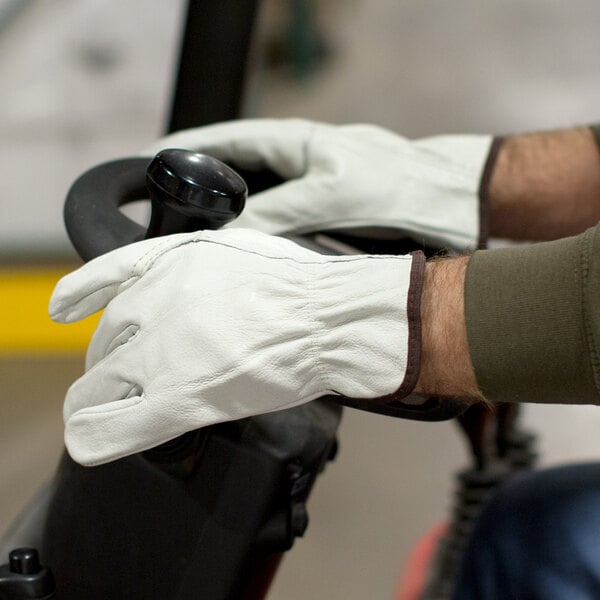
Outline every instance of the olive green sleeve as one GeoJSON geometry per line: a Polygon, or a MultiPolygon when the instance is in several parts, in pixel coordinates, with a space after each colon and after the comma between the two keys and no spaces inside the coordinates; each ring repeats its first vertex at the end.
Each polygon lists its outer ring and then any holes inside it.
{"type": "Polygon", "coordinates": [[[600,229],[598,225],[580,235],[552,242],[475,252],[469,262],[465,286],[465,312],[469,345],[478,385],[485,397],[492,401],[600,404],[600,241],[600,229]]]}

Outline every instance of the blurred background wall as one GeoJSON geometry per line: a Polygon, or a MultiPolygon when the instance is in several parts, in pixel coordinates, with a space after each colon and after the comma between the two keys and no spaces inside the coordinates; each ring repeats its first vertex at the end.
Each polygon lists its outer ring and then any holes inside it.
{"type": "MultiPolygon", "coordinates": [[[[0,332],[12,332],[13,337],[0,337],[0,531],[7,526],[43,479],[50,477],[61,448],[61,402],[68,384],[81,373],[86,328],[76,344],[59,348],[34,343],[45,318],[43,303],[57,274],[78,263],[62,227],[61,205],[69,185],[81,172],[99,162],[135,153],[163,132],[166,124],[185,3],[181,0],[0,0],[0,308],[0,332]],[[36,296],[41,301],[29,305],[26,298],[36,296]],[[23,333],[31,341],[18,346],[23,333]]],[[[314,34],[302,51],[289,46],[290,16],[302,1],[265,0],[260,21],[260,35],[246,101],[247,116],[297,116],[335,122],[373,122],[412,137],[449,132],[506,133],[597,122],[600,118],[600,4],[591,0],[506,0],[494,2],[415,0],[313,0],[314,34]]],[[[285,561],[272,592],[272,600],[390,598],[409,548],[428,527],[443,518],[451,502],[452,473],[467,461],[463,442],[452,423],[424,424],[392,420],[347,409],[341,431],[339,456],[320,480],[309,505],[311,526],[285,561]]],[[[525,420],[539,431],[543,464],[600,458],[600,413],[593,407],[526,407],[525,420]]]]}

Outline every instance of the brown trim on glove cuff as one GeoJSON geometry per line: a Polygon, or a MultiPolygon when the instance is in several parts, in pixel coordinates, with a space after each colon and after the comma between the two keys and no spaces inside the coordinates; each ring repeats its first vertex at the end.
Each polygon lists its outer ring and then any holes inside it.
{"type": "Polygon", "coordinates": [[[386,403],[403,398],[412,392],[417,383],[420,371],[421,351],[421,302],[426,263],[425,255],[420,251],[412,252],[413,260],[411,269],[409,290],[407,300],[408,346],[407,364],[404,379],[396,392],[387,397],[386,403]]]}
{"type": "Polygon", "coordinates": [[[480,202],[480,213],[479,215],[480,229],[478,244],[478,249],[486,249],[489,236],[490,192],[490,183],[498,155],[505,138],[501,137],[495,137],[491,143],[490,150],[483,169],[480,181],[478,194],[480,202]]]}

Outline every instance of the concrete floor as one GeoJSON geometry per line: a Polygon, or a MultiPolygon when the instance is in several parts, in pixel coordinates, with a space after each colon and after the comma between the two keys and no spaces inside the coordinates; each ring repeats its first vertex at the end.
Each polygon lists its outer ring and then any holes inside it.
{"type": "MultiPolygon", "coordinates": [[[[374,122],[410,136],[459,131],[502,133],[596,122],[600,119],[599,37],[600,5],[592,0],[559,1],[509,0],[494,3],[378,0],[322,3],[322,28],[334,51],[324,70],[303,83],[264,74],[255,81],[250,106],[252,115],[299,116],[335,122],[374,122]]],[[[61,200],[76,174],[99,161],[129,154],[156,137],[164,118],[182,2],[62,0],[58,11],[56,1],[38,0],[0,35],[0,80],[7,82],[0,97],[0,157],[5,185],[0,200],[0,251],[6,255],[43,253],[45,257],[69,253],[60,218],[61,200]],[[104,57],[94,68],[80,58],[91,55],[104,57]]],[[[340,454],[320,480],[309,505],[311,525],[284,563],[269,597],[273,600],[390,598],[409,548],[427,528],[445,516],[450,501],[451,473],[467,460],[462,443],[452,423],[424,424],[392,420],[347,409],[340,434],[340,454]]],[[[15,357],[0,360],[0,531],[9,524],[42,479],[50,476],[61,447],[61,403],[66,389],[82,370],[82,359],[15,357]]],[[[529,407],[524,418],[539,430],[545,464],[599,458],[600,413],[595,408],[529,407]]]]}

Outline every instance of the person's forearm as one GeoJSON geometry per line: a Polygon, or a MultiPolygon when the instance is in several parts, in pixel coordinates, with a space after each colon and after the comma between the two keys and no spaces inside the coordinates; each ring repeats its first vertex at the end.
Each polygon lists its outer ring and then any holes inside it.
{"type": "Polygon", "coordinates": [[[550,240],[577,234],[594,225],[600,220],[600,151],[589,127],[569,130],[509,136],[504,139],[496,159],[489,185],[489,220],[490,236],[495,237],[535,241],[550,240]]]}

